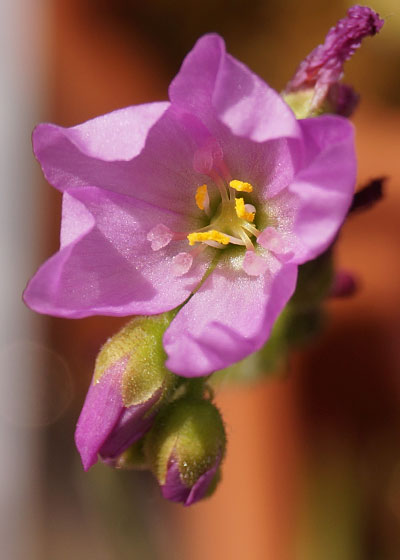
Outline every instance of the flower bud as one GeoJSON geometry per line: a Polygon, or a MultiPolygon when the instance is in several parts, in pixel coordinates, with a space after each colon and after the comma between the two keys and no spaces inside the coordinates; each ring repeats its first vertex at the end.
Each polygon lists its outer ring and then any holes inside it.
{"type": "Polygon", "coordinates": [[[356,5],[349,8],[346,17],[340,20],[328,33],[323,44],[318,46],[301,62],[294,75],[285,88],[284,97],[299,118],[318,114],[322,112],[332,112],[345,116],[349,116],[357,105],[358,95],[348,86],[339,83],[343,75],[343,67],[345,62],[350,59],[365,37],[372,36],[379,32],[384,23],[377,13],[368,7],[356,5]],[[305,98],[302,92],[306,93],[305,98]],[[323,106],[327,101],[327,106],[323,106]]]}
{"type": "Polygon", "coordinates": [[[157,418],[152,429],[146,437],[145,444],[145,450],[149,464],[160,484],[162,493],[165,498],[175,502],[182,502],[186,507],[207,496],[214,490],[219,479],[219,467],[224,455],[226,442],[225,430],[221,416],[216,407],[210,402],[199,398],[183,397],[165,408],[157,418]]]}
{"type": "Polygon", "coordinates": [[[330,292],[330,296],[336,298],[340,298],[353,296],[357,291],[358,287],[358,283],[356,277],[350,272],[344,270],[340,270],[335,273],[332,284],[330,292]]]}
{"type": "Polygon", "coordinates": [[[164,367],[166,356],[162,346],[162,335],[173,317],[170,313],[151,317],[136,317],[132,320],[103,346],[96,360],[95,371],[76,429],[75,440],[85,471],[96,463],[98,454],[105,460],[110,463],[133,443],[139,439],[149,430],[160,407],[175,385],[177,377],[164,367]]]}

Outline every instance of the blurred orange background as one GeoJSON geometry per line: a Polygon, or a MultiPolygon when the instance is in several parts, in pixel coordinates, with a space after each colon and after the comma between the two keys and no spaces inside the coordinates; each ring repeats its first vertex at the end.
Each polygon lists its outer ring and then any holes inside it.
{"type": "MultiPolygon", "coordinates": [[[[114,472],[102,464],[83,474],[73,443],[73,430],[92,374],[95,356],[102,343],[125,321],[113,318],[94,318],[72,321],[50,318],[29,318],[33,325],[27,338],[43,364],[34,381],[28,405],[39,409],[39,422],[12,428],[20,442],[35,441],[31,466],[27,455],[22,470],[32,485],[21,505],[27,515],[24,534],[17,535],[29,551],[10,545],[8,560],[23,558],[54,560],[113,559],[198,560],[230,559],[317,560],[397,560],[400,556],[400,266],[399,254],[400,178],[399,138],[400,120],[400,9],[389,0],[370,3],[387,21],[380,35],[367,41],[346,67],[346,78],[363,96],[355,117],[360,185],[379,175],[388,177],[384,200],[369,212],[352,217],[344,227],[337,252],[337,265],[355,272],[362,287],[353,298],[328,302],[329,321],[323,333],[307,348],[294,354],[286,371],[253,385],[222,387],[216,399],[225,419],[228,433],[228,452],[223,468],[223,480],[214,497],[189,509],[163,502],[149,473],[114,472]]],[[[54,0],[37,3],[41,10],[29,9],[32,46],[36,45],[39,84],[34,85],[38,101],[33,111],[34,119],[70,126],[123,106],[167,98],[167,87],[188,50],[202,33],[215,30],[224,36],[229,50],[279,90],[283,88],[301,59],[324,38],[325,33],[346,11],[350,3],[336,1],[326,6],[313,0],[279,2],[208,0],[188,2],[159,0],[146,4],[132,0],[54,0]]],[[[25,188],[35,192],[36,223],[26,245],[31,256],[30,273],[57,248],[61,206],[60,194],[46,184],[37,171],[25,188]]],[[[0,414],[6,428],[15,423],[11,414],[0,414]]],[[[28,14],[22,8],[15,25],[28,14]]]]}

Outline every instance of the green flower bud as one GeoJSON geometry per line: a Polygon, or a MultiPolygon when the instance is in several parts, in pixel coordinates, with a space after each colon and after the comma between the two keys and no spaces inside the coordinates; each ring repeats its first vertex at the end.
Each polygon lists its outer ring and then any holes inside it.
{"type": "Polygon", "coordinates": [[[171,394],[176,385],[178,378],[167,369],[164,364],[166,357],[162,344],[162,337],[173,316],[173,312],[149,317],[135,317],[120,331],[108,340],[101,350],[96,361],[94,378],[87,395],[77,426],[75,439],[85,470],[89,469],[97,460],[97,455],[110,464],[133,443],[141,438],[151,427],[158,411],[171,394]]]}
{"type": "Polygon", "coordinates": [[[172,501],[181,502],[187,506],[207,496],[207,493],[213,491],[218,481],[219,474],[218,470],[225,452],[226,440],[224,425],[219,411],[211,402],[198,398],[184,397],[167,406],[157,417],[152,429],[146,437],[145,444],[145,451],[150,466],[160,485],[163,496],[172,501]]]}

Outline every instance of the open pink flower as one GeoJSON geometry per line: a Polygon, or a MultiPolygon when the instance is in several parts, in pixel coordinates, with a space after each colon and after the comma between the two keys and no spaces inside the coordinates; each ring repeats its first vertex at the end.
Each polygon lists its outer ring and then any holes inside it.
{"type": "Polygon", "coordinates": [[[298,265],[316,257],[329,246],[341,225],[352,199],[356,169],[352,126],[342,117],[326,116],[298,121],[282,98],[248,68],[225,52],[224,42],[218,35],[206,35],[198,41],[170,86],[170,102],[141,105],[114,112],[69,129],[47,124],[38,125],[33,136],[35,153],[49,182],[64,193],[60,250],[42,266],[30,282],[24,296],[28,305],[39,312],[72,318],[96,314],[109,315],[159,314],[185,303],[163,336],[168,358],[166,365],[171,371],[187,377],[205,375],[233,363],[256,351],[266,342],[274,322],[295,289],[298,265]]]}

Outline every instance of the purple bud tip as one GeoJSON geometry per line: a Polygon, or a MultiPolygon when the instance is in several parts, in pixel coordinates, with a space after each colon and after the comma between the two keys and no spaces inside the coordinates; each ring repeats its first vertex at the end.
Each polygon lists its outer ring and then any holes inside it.
{"type": "Polygon", "coordinates": [[[345,271],[338,271],[335,276],[333,282],[330,293],[330,297],[349,297],[353,295],[357,292],[358,288],[358,283],[352,273],[345,271]]]}
{"type": "Polygon", "coordinates": [[[374,35],[382,28],[384,21],[378,14],[368,7],[356,5],[348,10],[346,17],[338,21],[337,25],[330,29],[323,44],[316,47],[299,66],[294,76],[285,89],[286,93],[297,91],[303,89],[315,87],[315,96],[318,102],[313,105],[318,105],[326,96],[330,86],[340,80],[342,76],[344,62],[350,59],[365,37],[374,35]]]}
{"type": "Polygon", "coordinates": [[[336,83],[330,86],[327,97],[328,106],[332,107],[334,113],[348,118],[352,115],[358,104],[360,97],[354,90],[352,87],[346,84],[336,83]]]}
{"type": "Polygon", "coordinates": [[[361,210],[366,210],[373,206],[382,199],[383,195],[383,186],[386,178],[375,178],[365,185],[358,190],[355,194],[350,208],[348,213],[352,213],[361,210]]]}
{"type": "Polygon", "coordinates": [[[177,462],[172,458],[169,462],[165,484],[161,486],[161,489],[163,497],[171,501],[184,503],[182,505],[189,506],[204,498],[216,474],[222,458],[221,454],[216,460],[213,466],[203,473],[192,486],[186,486],[183,481],[177,462]]]}

